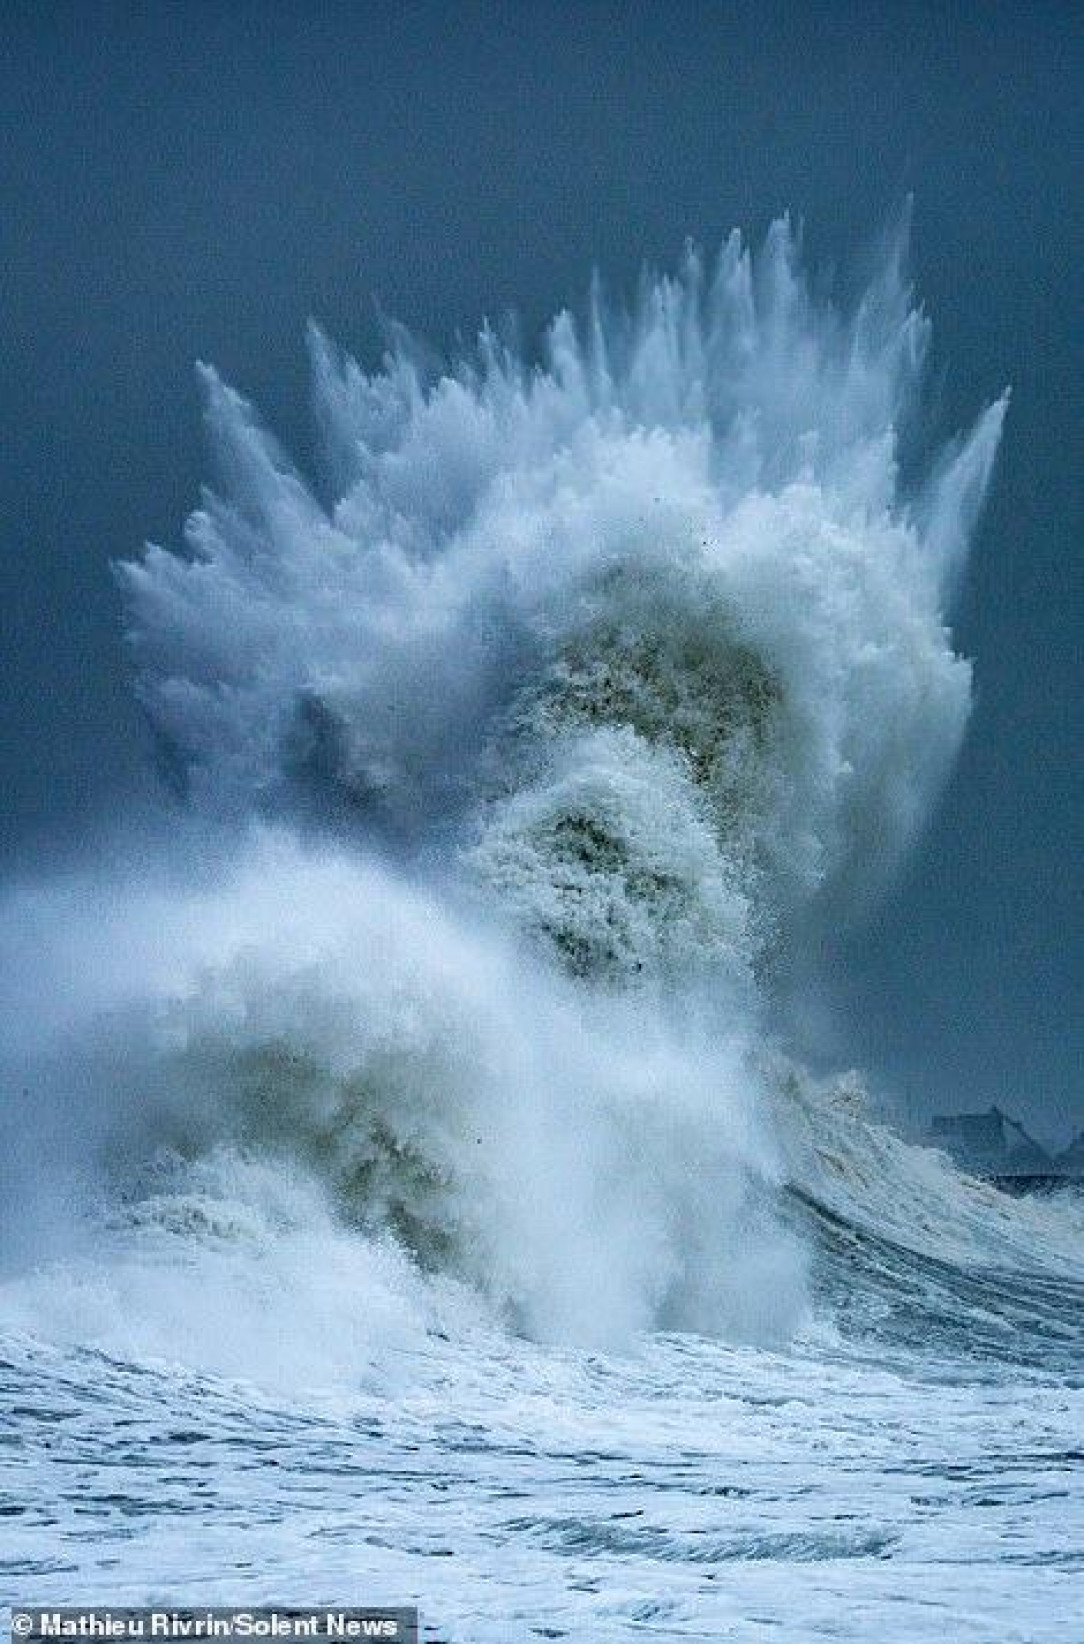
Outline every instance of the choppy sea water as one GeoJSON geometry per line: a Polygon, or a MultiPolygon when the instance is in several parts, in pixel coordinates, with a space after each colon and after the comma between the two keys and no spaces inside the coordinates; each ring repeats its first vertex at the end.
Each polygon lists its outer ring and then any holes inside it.
{"type": "Polygon", "coordinates": [[[823,959],[897,871],[949,775],[969,718],[972,674],[947,625],[1002,433],[1007,395],[936,449],[922,388],[931,330],[907,283],[903,234],[887,243],[855,301],[834,307],[784,220],[753,255],[735,233],[712,262],[690,250],[674,278],[647,278],[632,313],[595,298],[582,324],[560,315],[536,361],[485,331],[471,356],[434,371],[402,336],[375,374],[311,334],[319,454],[311,477],[294,466],[240,395],[205,371],[214,478],[175,553],[155,547],[119,570],[138,688],[180,799],[153,841],[119,832],[100,858],[5,889],[0,900],[0,1357],[0,1594],[23,1602],[419,1603],[430,1636],[459,1644],[666,1639],[1043,1644],[1084,1638],[1080,1198],[1010,1199],[873,1120],[857,1076],[816,1077],[801,1064],[832,992],[823,959]]]}
{"type": "MultiPolygon", "coordinates": [[[[732,1347],[684,1333],[649,1337],[619,1355],[541,1348],[481,1324],[379,1357],[380,1392],[337,1387],[286,1396],[261,1390],[258,1361],[249,1382],[7,1334],[2,1346],[2,1584],[14,1600],[33,1602],[413,1602],[422,1606],[423,1636],[470,1644],[515,1644],[528,1638],[877,1641],[974,1640],[976,1644],[1060,1644],[1084,1631],[1084,1285],[1063,1279],[966,1273],[838,1228],[822,1244],[823,1321],[785,1351],[732,1347]],[[833,1324],[830,1298],[846,1282],[848,1302],[833,1324]],[[861,1258],[849,1271],[839,1265],[846,1246],[861,1258]]],[[[280,1330],[296,1328],[284,1294],[280,1330]]]]}

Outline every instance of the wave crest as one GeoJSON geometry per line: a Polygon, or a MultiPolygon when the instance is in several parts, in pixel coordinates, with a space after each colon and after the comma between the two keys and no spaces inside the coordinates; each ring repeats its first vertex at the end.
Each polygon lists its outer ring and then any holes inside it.
{"type": "Polygon", "coordinates": [[[610,1341],[657,1323],[774,1338],[805,1316],[804,1261],[777,1203],[798,1107],[770,1099],[765,1073],[769,950],[805,943],[883,880],[925,816],[964,733],[972,678],[946,632],[945,607],[983,497],[1006,405],[1000,400],[924,474],[903,482],[929,338],[892,243],[862,299],[845,312],[814,296],[785,221],[754,257],[734,235],[711,267],[690,250],[676,278],[647,279],[631,314],[595,296],[584,323],[560,316],[535,367],[486,331],[472,358],[433,374],[399,336],[381,370],[368,375],[314,330],[310,341],[326,490],[304,480],[236,392],[204,370],[218,484],[188,521],[186,553],[155,549],[120,569],[143,700],[189,784],[196,813],[234,824],[242,841],[271,818],[278,843],[245,844],[214,892],[156,902],[164,960],[147,967],[147,900],[135,893],[111,908],[113,999],[100,1080],[130,1129],[198,1156],[223,1146],[290,1155],[334,1186],[342,1216],[368,1233],[392,1232],[421,1262],[466,1276],[530,1331],[610,1341]],[[302,820],[322,841],[306,849],[290,838],[302,820]]]}

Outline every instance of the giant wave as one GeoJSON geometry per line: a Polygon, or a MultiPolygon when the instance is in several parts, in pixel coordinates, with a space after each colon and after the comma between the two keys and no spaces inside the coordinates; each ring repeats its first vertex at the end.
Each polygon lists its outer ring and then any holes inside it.
{"type": "Polygon", "coordinates": [[[239,1248],[252,1231],[252,1182],[280,1182],[283,1227],[323,1226],[333,1269],[352,1238],[381,1297],[459,1284],[529,1336],[613,1346],[654,1327],[779,1342],[810,1320],[810,1236],[785,1189],[891,1237],[995,1264],[1067,1263],[1072,1235],[1055,1210],[1012,1209],[871,1122],[847,1081],[815,1082],[788,1056],[786,1003],[774,984],[781,963],[813,975],[826,930],[862,914],[914,839],[950,770],[969,717],[971,666],[955,652],[946,619],[994,461],[1007,400],[988,406],[970,431],[923,459],[923,385],[930,331],[905,279],[905,234],[891,238],[859,300],[835,307],[803,274],[794,230],[781,220],[754,255],[735,234],[710,264],[690,248],[675,277],[647,277],[631,312],[595,292],[585,318],[559,317],[536,364],[487,329],[472,354],[442,371],[397,332],[382,368],[367,374],[314,327],[309,343],[324,470],[306,480],[238,394],[203,369],[216,482],[188,523],[184,551],[155,548],[119,568],[141,697],[186,798],[176,850],[162,863],[12,893],[2,923],[16,992],[5,1055],[36,1082],[18,1156],[31,1176],[44,1148],[121,1271],[149,1237],[239,1248]]]}

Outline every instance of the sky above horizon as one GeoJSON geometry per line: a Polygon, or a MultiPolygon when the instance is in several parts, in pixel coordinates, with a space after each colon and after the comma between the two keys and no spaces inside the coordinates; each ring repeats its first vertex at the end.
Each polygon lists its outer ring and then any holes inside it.
{"type": "Polygon", "coordinates": [[[783,209],[802,217],[810,262],[846,269],[913,193],[915,285],[933,321],[939,427],[951,432],[1011,383],[1012,402],[993,490],[953,623],[959,648],[976,660],[976,713],[955,777],[905,873],[862,935],[840,942],[820,1037],[826,1060],[857,1062],[916,1123],[926,1113],[1002,1105],[1050,1143],[1084,1123],[1084,791],[1082,394],[1082,32],[1069,7],[1047,4],[594,3],[364,5],[287,3],[30,4],[9,0],[2,23],[0,186],[4,221],[0,599],[5,613],[2,843],[11,873],[70,858],[118,815],[153,811],[157,795],[146,735],[132,695],[110,560],[131,556],[147,538],[174,544],[207,470],[193,362],[207,358],[247,395],[304,465],[312,450],[303,326],[311,315],[369,364],[381,351],[374,303],[440,348],[513,309],[530,337],[562,304],[579,302],[596,266],[615,290],[631,290],[642,263],[671,266],[688,235],[712,248],[736,224],[755,239],[783,209]]]}

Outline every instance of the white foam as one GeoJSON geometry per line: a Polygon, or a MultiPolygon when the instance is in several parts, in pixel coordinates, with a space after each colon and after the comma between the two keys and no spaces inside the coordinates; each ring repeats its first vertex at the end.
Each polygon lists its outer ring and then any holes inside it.
{"type": "Polygon", "coordinates": [[[775,1212],[788,1144],[765,1092],[765,977],[779,945],[815,950],[822,925],[871,893],[915,834],[950,765],[967,721],[971,670],[953,651],[943,609],[985,490],[1005,404],[993,405],[927,476],[901,484],[905,429],[917,417],[928,336],[892,247],[859,305],[843,314],[810,296],[787,224],[777,224],[754,259],[733,236],[712,269],[690,252],[676,278],[648,281],[632,317],[596,301],[583,328],[560,316],[538,369],[483,335],[474,358],[427,379],[405,344],[372,376],[313,334],[314,384],[334,495],[321,501],[234,391],[204,372],[219,485],[188,522],[186,554],[155,549],[120,569],[143,698],[191,784],[193,807],[223,858],[188,884],[145,867],[20,894],[1,922],[9,950],[36,956],[18,968],[9,1058],[33,1064],[51,1148],[106,1163],[92,1191],[113,1192],[168,1147],[198,1168],[214,1149],[253,1150],[327,1184],[341,1225],[370,1241],[395,1237],[425,1266],[472,1282],[506,1318],[539,1336],[614,1343],[661,1324],[776,1340],[807,1316],[802,1257],[775,1212]]]}

